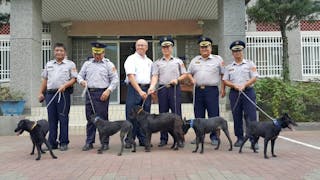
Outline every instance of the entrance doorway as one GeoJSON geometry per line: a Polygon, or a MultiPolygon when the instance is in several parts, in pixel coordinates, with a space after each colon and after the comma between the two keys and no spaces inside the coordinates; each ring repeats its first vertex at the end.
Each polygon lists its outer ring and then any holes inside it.
{"type": "MultiPolygon", "coordinates": [[[[120,104],[125,104],[126,100],[127,90],[127,86],[125,82],[126,76],[125,70],[124,68],[124,64],[128,56],[135,53],[135,41],[120,41],[120,82],[120,104]]],[[[153,57],[153,45],[152,41],[148,42],[148,48],[147,55],[151,60],[155,59],[153,57]]]]}

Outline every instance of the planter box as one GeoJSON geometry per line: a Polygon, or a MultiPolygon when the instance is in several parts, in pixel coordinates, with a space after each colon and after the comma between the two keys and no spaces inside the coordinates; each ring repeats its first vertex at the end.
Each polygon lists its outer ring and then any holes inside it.
{"type": "Polygon", "coordinates": [[[3,115],[6,116],[21,115],[23,112],[25,104],[25,100],[21,100],[19,101],[0,101],[0,108],[3,115]]]}

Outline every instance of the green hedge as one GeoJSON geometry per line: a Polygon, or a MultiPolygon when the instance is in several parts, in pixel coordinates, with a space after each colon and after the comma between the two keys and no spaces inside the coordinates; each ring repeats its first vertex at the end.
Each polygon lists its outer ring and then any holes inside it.
{"type": "MultiPolygon", "coordinates": [[[[320,122],[320,83],[312,82],[298,82],[284,83],[281,79],[275,78],[263,78],[256,81],[255,88],[257,96],[257,102],[260,107],[272,117],[279,117],[282,113],[287,112],[294,119],[299,122],[307,122],[316,121],[320,122]]],[[[260,120],[267,120],[267,117],[260,113],[260,120]]]]}

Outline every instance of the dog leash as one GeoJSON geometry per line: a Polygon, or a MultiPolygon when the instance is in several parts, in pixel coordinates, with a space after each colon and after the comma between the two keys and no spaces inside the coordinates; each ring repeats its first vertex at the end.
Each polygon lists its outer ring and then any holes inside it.
{"type": "MultiPolygon", "coordinates": [[[[60,94],[60,93],[58,90],[54,95],[46,106],[47,109],[51,104],[57,95],[58,94],[60,94]]],[[[58,100],[59,103],[60,99],[60,97],[58,100]]],[[[60,95],[60,96],[61,96],[62,95],[60,95]]]]}
{"type": "Polygon", "coordinates": [[[254,102],[242,91],[238,91],[241,93],[246,97],[249,101],[250,102],[254,105],[255,105],[256,109],[257,108],[265,115],[271,120],[274,121],[274,120],[275,119],[270,116],[263,110],[254,102]]]}
{"type": "Polygon", "coordinates": [[[178,84],[174,85],[174,96],[175,110],[175,114],[177,114],[177,100],[175,99],[177,99],[176,95],[177,97],[176,93],[177,85],[178,84]]]}
{"type": "Polygon", "coordinates": [[[233,113],[238,103],[240,98],[241,92],[239,91],[237,99],[235,104],[234,105],[233,109],[232,107],[232,111],[233,113]]]}
{"type": "MultiPolygon", "coordinates": [[[[154,92],[156,92],[162,89],[168,85],[171,85],[169,84],[165,85],[164,85],[154,90],[154,92]]],[[[141,106],[143,108],[146,101],[150,95],[149,93],[147,96],[147,97],[143,102],[141,106]]]]}
{"type": "Polygon", "coordinates": [[[88,96],[92,109],[93,113],[96,114],[96,113],[93,103],[90,92],[89,91],[88,86],[86,85],[83,91],[81,96],[84,97],[86,91],[88,95],[88,96]]]}

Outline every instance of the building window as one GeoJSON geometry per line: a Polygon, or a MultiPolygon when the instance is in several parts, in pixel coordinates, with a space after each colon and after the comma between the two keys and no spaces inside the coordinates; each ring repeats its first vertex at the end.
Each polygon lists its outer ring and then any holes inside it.
{"type": "Polygon", "coordinates": [[[42,26],[42,33],[50,33],[51,31],[50,26],[51,25],[47,23],[43,23],[42,26]]]}

